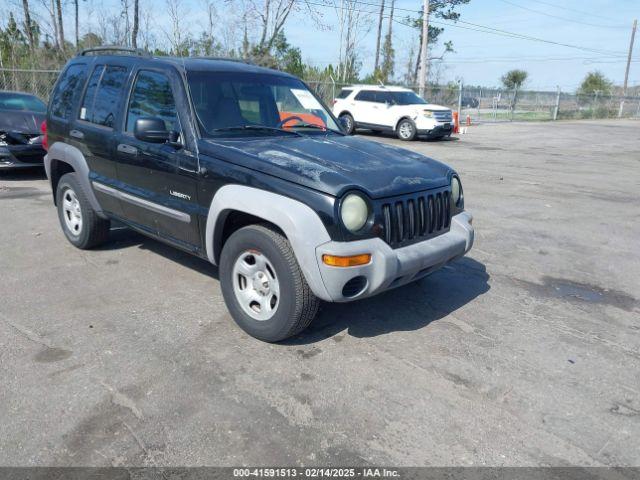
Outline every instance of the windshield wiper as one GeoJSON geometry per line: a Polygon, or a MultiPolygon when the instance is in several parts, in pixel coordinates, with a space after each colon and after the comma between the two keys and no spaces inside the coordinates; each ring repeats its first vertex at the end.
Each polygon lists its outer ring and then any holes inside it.
{"type": "Polygon", "coordinates": [[[315,124],[309,123],[297,123],[293,125],[289,128],[312,128],[335,133],[342,135],[346,135],[344,133],[338,130],[333,129],[315,124]]]}
{"type": "Polygon", "coordinates": [[[302,137],[302,134],[298,132],[291,130],[282,128],[272,127],[261,125],[239,125],[237,126],[225,127],[213,129],[211,132],[240,131],[254,130],[255,131],[270,131],[279,132],[297,135],[302,137]]]}

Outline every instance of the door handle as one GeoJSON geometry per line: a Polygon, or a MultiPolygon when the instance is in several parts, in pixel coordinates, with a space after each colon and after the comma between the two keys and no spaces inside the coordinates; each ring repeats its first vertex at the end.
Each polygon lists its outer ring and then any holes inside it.
{"type": "Polygon", "coordinates": [[[77,130],[74,129],[69,132],[70,136],[79,139],[83,139],[84,137],[84,133],[78,130],[77,130]]]}
{"type": "Polygon", "coordinates": [[[137,155],[138,153],[138,149],[130,145],[126,144],[118,144],[117,149],[117,151],[123,153],[133,155],[137,155]]]}

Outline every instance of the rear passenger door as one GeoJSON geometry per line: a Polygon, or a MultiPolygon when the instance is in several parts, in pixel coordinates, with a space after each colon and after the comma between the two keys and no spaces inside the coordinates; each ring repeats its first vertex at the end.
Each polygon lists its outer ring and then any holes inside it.
{"type": "Polygon", "coordinates": [[[182,118],[178,112],[176,99],[184,93],[179,76],[171,69],[142,68],[136,72],[130,91],[121,128],[117,135],[116,152],[118,161],[117,170],[124,214],[126,220],[179,246],[192,251],[200,249],[200,239],[197,217],[198,210],[197,193],[198,166],[196,156],[188,149],[182,125],[188,122],[188,118],[182,118]],[[136,138],[133,133],[136,120],[142,117],[151,117],[163,119],[167,130],[177,131],[180,145],[162,144],[145,142],[136,138]]]}
{"type": "Polygon", "coordinates": [[[118,122],[122,108],[124,87],[129,73],[127,66],[110,64],[96,64],[87,83],[78,114],[78,116],[70,126],[69,135],[69,142],[82,152],[88,164],[91,179],[95,193],[102,207],[106,212],[117,215],[121,215],[121,205],[117,198],[105,193],[104,189],[96,188],[96,184],[112,186],[117,182],[116,162],[114,152],[115,140],[114,127],[118,122]]]}
{"type": "Polygon", "coordinates": [[[374,117],[376,112],[375,96],[376,92],[371,90],[362,90],[357,93],[354,99],[356,103],[356,106],[353,111],[354,120],[359,124],[375,124],[376,122],[374,117]]]}

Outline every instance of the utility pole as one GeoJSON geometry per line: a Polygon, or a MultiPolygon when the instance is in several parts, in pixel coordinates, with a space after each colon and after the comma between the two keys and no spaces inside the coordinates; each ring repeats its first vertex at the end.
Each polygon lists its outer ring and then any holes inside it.
{"type": "Polygon", "coordinates": [[[623,95],[626,95],[627,91],[629,73],[633,50],[634,45],[635,35],[637,28],[637,18],[633,24],[631,38],[630,42],[627,62],[624,82],[623,91],[623,95]]]}
{"type": "Polygon", "coordinates": [[[618,117],[622,117],[624,105],[625,98],[627,94],[628,80],[633,51],[636,29],[637,31],[637,19],[635,19],[633,24],[630,43],[629,48],[628,57],[626,67],[624,83],[623,88],[623,97],[621,100],[618,117]]]}
{"type": "Polygon", "coordinates": [[[376,47],[375,61],[374,72],[377,72],[379,68],[380,49],[383,19],[385,4],[385,0],[382,0],[380,8],[377,36],[376,47]]]}
{"type": "Polygon", "coordinates": [[[561,91],[560,86],[557,86],[557,90],[556,101],[553,113],[553,120],[556,121],[558,117],[559,110],[560,104],[561,91]]]}
{"type": "Polygon", "coordinates": [[[428,71],[428,60],[427,56],[428,50],[428,36],[429,14],[429,9],[430,7],[429,0],[423,0],[423,12],[422,35],[422,41],[420,55],[420,64],[421,66],[419,76],[419,96],[424,97],[428,71]]]}

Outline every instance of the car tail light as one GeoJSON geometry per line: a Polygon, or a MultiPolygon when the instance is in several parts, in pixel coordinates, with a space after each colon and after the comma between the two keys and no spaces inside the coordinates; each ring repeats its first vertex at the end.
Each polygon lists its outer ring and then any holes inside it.
{"type": "Polygon", "coordinates": [[[46,150],[48,151],[48,142],[47,129],[46,120],[41,123],[40,130],[43,135],[42,143],[42,147],[46,150]]]}
{"type": "Polygon", "coordinates": [[[334,106],[337,102],[337,99],[333,99],[333,104],[334,106]]]}

